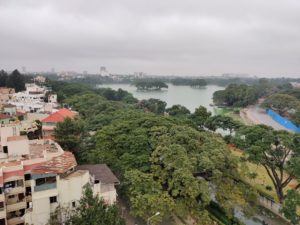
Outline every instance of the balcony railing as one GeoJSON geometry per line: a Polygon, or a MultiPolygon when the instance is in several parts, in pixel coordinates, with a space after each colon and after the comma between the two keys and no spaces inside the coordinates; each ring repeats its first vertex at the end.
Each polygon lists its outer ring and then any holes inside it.
{"type": "Polygon", "coordinates": [[[26,202],[24,198],[24,201],[19,202],[12,204],[6,206],[6,211],[9,212],[18,211],[16,210],[25,209],[26,207],[26,202]]]}
{"type": "Polygon", "coordinates": [[[9,188],[4,189],[4,193],[7,194],[11,195],[20,193],[24,192],[24,186],[17,186],[19,187],[9,188]]]}
{"type": "Polygon", "coordinates": [[[14,225],[21,224],[25,222],[25,219],[21,217],[14,217],[16,218],[11,218],[7,220],[7,224],[10,225],[14,225]]]}
{"type": "Polygon", "coordinates": [[[34,190],[35,192],[48,190],[52,189],[56,189],[57,186],[56,183],[48,183],[50,184],[45,184],[37,186],[34,187],[34,190]]]}

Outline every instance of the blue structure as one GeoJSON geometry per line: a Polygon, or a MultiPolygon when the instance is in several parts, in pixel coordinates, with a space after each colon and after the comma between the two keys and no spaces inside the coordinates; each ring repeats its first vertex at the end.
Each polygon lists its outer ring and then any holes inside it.
{"type": "Polygon", "coordinates": [[[289,120],[286,119],[282,117],[278,114],[273,111],[274,110],[268,109],[267,108],[266,112],[272,119],[284,127],[290,130],[295,132],[300,133],[300,127],[299,127],[293,123],[289,120]]]}

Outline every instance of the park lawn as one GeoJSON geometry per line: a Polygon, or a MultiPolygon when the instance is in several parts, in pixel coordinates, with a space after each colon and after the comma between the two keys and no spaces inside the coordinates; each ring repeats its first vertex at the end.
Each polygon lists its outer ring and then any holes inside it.
{"type": "Polygon", "coordinates": [[[214,111],[216,115],[219,115],[226,116],[230,117],[235,120],[238,121],[243,124],[246,124],[246,121],[243,120],[240,115],[239,112],[242,109],[240,108],[233,108],[228,107],[224,108],[215,108],[214,111]]]}
{"type": "MultiPolygon", "coordinates": [[[[257,175],[258,176],[254,179],[246,178],[246,182],[248,183],[259,191],[266,194],[266,195],[271,196],[274,200],[274,201],[278,202],[277,196],[271,179],[268,175],[264,167],[250,162],[243,162],[240,166],[240,170],[248,169],[249,172],[254,173],[254,171],[257,175]],[[266,187],[268,186],[272,187],[272,190],[267,190],[266,187]]],[[[243,154],[242,150],[232,147],[230,147],[232,154],[240,158],[243,154]]],[[[285,192],[290,189],[291,189],[297,185],[299,183],[295,180],[292,180],[288,186],[284,189],[285,192]]]]}

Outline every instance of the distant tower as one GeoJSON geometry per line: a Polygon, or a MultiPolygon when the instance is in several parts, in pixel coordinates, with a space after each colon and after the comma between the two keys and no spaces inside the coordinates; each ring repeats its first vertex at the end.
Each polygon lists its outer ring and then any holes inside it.
{"type": "Polygon", "coordinates": [[[109,74],[105,66],[101,66],[100,69],[100,74],[101,76],[105,76],[109,75],[109,74]]]}

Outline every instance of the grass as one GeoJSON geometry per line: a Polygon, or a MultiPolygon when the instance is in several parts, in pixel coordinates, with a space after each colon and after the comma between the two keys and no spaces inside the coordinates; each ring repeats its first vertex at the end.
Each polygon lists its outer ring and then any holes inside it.
{"type": "MultiPolygon", "coordinates": [[[[246,182],[248,183],[260,192],[261,192],[271,197],[275,202],[279,202],[271,179],[268,175],[264,167],[250,162],[244,162],[240,165],[241,170],[245,169],[249,171],[251,173],[256,173],[257,177],[254,179],[246,178],[246,182]],[[267,190],[266,187],[268,186],[272,187],[272,190],[267,190]]],[[[243,155],[243,151],[236,148],[230,147],[232,154],[238,157],[240,157],[243,155]]],[[[295,180],[292,180],[289,184],[284,190],[284,192],[287,192],[287,190],[291,189],[297,185],[299,183],[295,180]]]]}
{"type": "Polygon", "coordinates": [[[216,115],[221,115],[231,117],[231,118],[244,124],[246,124],[246,123],[240,116],[240,112],[241,108],[236,107],[238,108],[224,107],[226,108],[214,108],[214,111],[216,115]]]}

